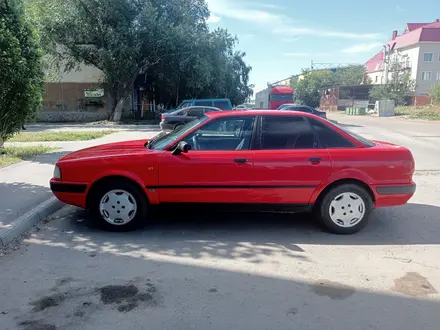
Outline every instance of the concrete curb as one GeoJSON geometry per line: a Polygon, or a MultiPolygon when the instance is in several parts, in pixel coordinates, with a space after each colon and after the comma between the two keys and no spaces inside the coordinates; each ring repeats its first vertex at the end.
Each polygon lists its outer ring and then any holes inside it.
{"type": "Polygon", "coordinates": [[[0,248],[4,248],[23,233],[31,228],[42,220],[46,218],[60,209],[66,205],[55,197],[51,197],[51,198],[47,200],[18,218],[11,223],[9,228],[4,229],[0,230],[0,248]]]}

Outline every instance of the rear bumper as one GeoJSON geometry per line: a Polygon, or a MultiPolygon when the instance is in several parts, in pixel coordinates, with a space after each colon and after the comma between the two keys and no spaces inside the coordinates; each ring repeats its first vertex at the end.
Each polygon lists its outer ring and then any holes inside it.
{"type": "Polygon", "coordinates": [[[377,208],[382,207],[394,206],[403,205],[407,203],[413,196],[416,190],[416,185],[417,184],[413,183],[408,185],[396,185],[376,186],[374,190],[375,190],[375,195],[376,201],[375,205],[377,208]]]}

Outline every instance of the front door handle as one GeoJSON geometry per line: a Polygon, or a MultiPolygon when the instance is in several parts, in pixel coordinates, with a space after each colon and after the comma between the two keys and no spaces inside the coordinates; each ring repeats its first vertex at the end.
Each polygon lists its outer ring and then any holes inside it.
{"type": "Polygon", "coordinates": [[[311,157],[313,158],[309,158],[309,161],[313,164],[318,164],[320,163],[322,159],[318,157],[311,157]]]}
{"type": "Polygon", "coordinates": [[[248,161],[248,159],[244,158],[237,158],[239,159],[234,159],[234,162],[237,163],[247,163],[248,161]]]}

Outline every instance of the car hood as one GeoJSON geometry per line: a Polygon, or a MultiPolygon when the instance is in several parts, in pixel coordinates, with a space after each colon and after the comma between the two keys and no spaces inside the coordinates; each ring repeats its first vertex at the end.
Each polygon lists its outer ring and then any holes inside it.
{"type": "Polygon", "coordinates": [[[119,142],[105,144],[87,148],[76,151],[68,154],[60,159],[60,161],[66,161],[81,160],[85,159],[106,157],[119,156],[130,154],[135,154],[139,153],[154,152],[154,150],[151,150],[145,147],[145,145],[150,139],[141,139],[143,140],[138,140],[119,142]]]}

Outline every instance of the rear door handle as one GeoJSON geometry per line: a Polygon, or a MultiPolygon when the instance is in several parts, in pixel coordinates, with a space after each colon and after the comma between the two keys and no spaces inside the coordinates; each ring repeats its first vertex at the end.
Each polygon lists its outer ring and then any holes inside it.
{"type": "Polygon", "coordinates": [[[234,162],[237,163],[247,163],[248,161],[248,159],[244,158],[237,158],[239,159],[234,159],[234,162]]]}
{"type": "Polygon", "coordinates": [[[318,164],[320,163],[322,159],[318,157],[313,157],[315,158],[311,157],[313,158],[309,158],[309,161],[313,164],[318,164]]]}

